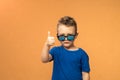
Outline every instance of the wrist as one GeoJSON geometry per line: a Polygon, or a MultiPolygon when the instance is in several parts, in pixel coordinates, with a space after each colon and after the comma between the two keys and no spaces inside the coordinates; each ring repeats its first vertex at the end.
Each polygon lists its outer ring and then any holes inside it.
{"type": "Polygon", "coordinates": [[[45,46],[49,47],[52,46],[47,43],[49,42],[45,42],[45,46]]]}

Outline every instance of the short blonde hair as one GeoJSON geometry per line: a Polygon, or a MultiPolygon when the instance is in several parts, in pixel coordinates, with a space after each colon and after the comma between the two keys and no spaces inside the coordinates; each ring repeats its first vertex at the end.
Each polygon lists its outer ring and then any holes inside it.
{"type": "Polygon", "coordinates": [[[65,25],[69,27],[71,26],[75,27],[75,33],[77,33],[77,24],[75,20],[73,20],[75,19],[69,16],[65,16],[61,18],[58,22],[57,27],[62,24],[63,25],[65,25]]]}

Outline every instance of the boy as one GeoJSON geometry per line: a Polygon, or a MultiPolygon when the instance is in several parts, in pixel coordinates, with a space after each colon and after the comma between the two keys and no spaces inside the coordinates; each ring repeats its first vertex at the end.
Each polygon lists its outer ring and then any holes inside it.
{"type": "Polygon", "coordinates": [[[52,61],[54,61],[53,69],[52,80],[90,80],[89,75],[90,70],[89,63],[89,58],[85,51],[83,49],[79,48],[74,45],[74,42],[77,37],[78,33],[77,32],[77,26],[76,22],[72,17],[66,16],[64,17],[63,17],[58,21],[57,28],[57,37],[61,44],[61,46],[57,46],[52,48],[51,50],[50,48],[53,44],[54,46],[54,37],[50,36],[50,32],[48,32],[48,37],[47,41],[46,41],[44,46],[43,49],[41,56],[42,62],[46,63],[52,61]]]}

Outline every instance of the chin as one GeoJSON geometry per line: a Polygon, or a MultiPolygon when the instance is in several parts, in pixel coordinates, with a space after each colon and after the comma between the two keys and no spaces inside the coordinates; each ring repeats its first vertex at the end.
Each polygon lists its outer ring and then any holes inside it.
{"type": "Polygon", "coordinates": [[[64,44],[62,45],[66,48],[70,48],[71,45],[69,44],[64,44]]]}

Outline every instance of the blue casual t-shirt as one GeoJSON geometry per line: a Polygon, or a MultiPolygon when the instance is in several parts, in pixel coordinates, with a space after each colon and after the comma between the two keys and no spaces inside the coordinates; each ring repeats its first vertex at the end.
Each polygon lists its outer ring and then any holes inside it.
{"type": "Polygon", "coordinates": [[[77,50],[72,51],[70,50],[65,49],[63,46],[56,46],[58,47],[53,47],[50,51],[49,53],[52,55],[52,60],[54,61],[53,66],[52,80],[82,80],[82,72],[88,72],[90,71],[89,62],[89,58],[85,51],[84,50],[80,48],[77,50]]]}

